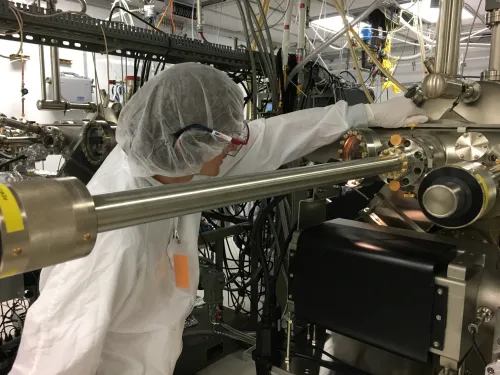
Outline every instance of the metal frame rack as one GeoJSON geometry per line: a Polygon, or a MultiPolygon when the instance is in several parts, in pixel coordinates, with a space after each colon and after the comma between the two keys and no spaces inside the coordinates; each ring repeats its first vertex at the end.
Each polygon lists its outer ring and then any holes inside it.
{"type": "MultiPolygon", "coordinates": [[[[23,34],[24,42],[73,49],[90,52],[106,53],[105,36],[107,45],[107,54],[130,58],[139,57],[167,63],[197,62],[211,64],[220,69],[226,71],[251,70],[248,51],[244,50],[235,50],[231,47],[222,45],[214,44],[127,25],[117,22],[98,19],[86,15],[63,13],[57,14],[35,5],[16,4],[16,8],[23,11],[23,34]],[[53,13],[53,17],[36,17],[53,13]],[[27,15],[26,12],[34,15],[27,15]]],[[[6,0],[0,0],[0,31],[8,31],[17,30],[18,26],[15,16],[9,7],[11,3],[6,0]]],[[[19,42],[19,36],[9,35],[2,35],[0,38],[19,42]]]]}

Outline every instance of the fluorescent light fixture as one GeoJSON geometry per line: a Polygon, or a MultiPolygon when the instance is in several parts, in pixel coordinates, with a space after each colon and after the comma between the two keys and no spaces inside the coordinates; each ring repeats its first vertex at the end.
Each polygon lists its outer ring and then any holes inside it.
{"type": "MultiPolygon", "coordinates": [[[[431,8],[431,0],[421,0],[413,2],[400,4],[401,8],[406,10],[411,13],[418,16],[418,15],[424,20],[430,23],[437,23],[439,16],[439,8],[431,8]]],[[[472,19],[473,17],[472,13],[465,9],[462,9],[462,20],[472,19]]]]}
{"type": "MultiPolygon", "coordinates": [[[[325,30],[333,32],[337,32],[341,30],[344,26],[344,24],[341,16],[334,16],[332,17],[322,18],[312,21],[311,24],[325,30]]],[[[364,27],[371,27],[366,23],[362,22],[354,29],[361,29],[364,27]]],[[[352,22],[354,18],[347,15],[347,21],[352,22]]]]}

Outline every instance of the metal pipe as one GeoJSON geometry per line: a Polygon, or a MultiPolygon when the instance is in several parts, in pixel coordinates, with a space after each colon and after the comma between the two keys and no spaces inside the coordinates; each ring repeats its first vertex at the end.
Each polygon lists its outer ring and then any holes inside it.
{"type": "Polygon", "coordinates": [[[0,126],[7,126],[11,127],[28,132],[39,134],[42,132],[42,128],[38,126],[12,119],[10,119],[6,117],[0,117],[0,126]]]}
{"type": "Polygon", "coordinates": [[[462,10],[464,4],[464,0],[441,0],[440,5],[440,11],[437,29],[436,54],[436,73],[440,73],[453,78],[457,76],[458,68],[458,61],[460,49],[460,39],[462,10]]]}
{"type": "Polygon", "coordinates": [[[306,17],[306,5],[305,0],[299,0],[298,9],[298,27],[297,50],[297,61],[299,62],[303,60],[304,54],[305,39],[306,17]]]}
{"type": "Polygon", "coordinates": [[[348,25],[346,25],[338,32],[328,39],[322,44],[318,47],[310,54],[303,59],[290,73],[287,79],[287,82],[290,82],[293,77],[310,61],[314,60],[319,54],[323,52],[332,44],[341,37],[352,27],[353,27],[362,21],[371,14],[373,10],[375,10],[383,0],[376,0],[368,7],[348,25]]]}
{"type": "Polygon", "coordinates": [[[82,110],[92,112],[96,112],[97,108],[96,104],[91,102],[87,103],[70,103],[62,101],[45,100],[38,100],[37,103],[37,108],[40,110],[61,110],[65,111],[72,110],[82,110]]]}
{"type": "MultiPolygon", "coordinates": [[[[293,11],[294,3],[295,5],[295,0],[288,0],[287,8],[285,14],[283,34],[282,49],[282,58],[284,68],[288,65],[288,57],[290,42],[290,28],[293,11]]],[[[285,75],[287,70],[284,70],[285,75]]]]}
{"type": "Polygon", "coordinates": [[[50,47],[51,67],[52,79],[53,101],[57,102],[61,102],[60,79],[59,58],[58,47],[50,47]]]}
{"type": "Polygon", "coordinates": [[[495,71],[500,72],[500,23],[495,23],[491,28],[492,39],[491,40],[491,47],[489,65],[489,71],[495,71]]]}
{"type": "Polygon", "coordinates": [[[196,5],[197,23],[197,31],[198,33],[202,33],[203,32],[202,13],[202,9],[201,0],[196,0],[196,5]]]}
{"type": "Polygon", "coordinates": [[[46,89],[46,77],[45,72],[44,51],[44,46],[40,44],[39,49],[40,70],[40,74],[41,94],[42,101],[43,101],[47,100],[46,89]]]}
{"type": "Polygon", "coordinates": [[[307,189],[319,186],[330,185],[353,179],[386,173],[399,168],[402,160],[401,156],[390,156],[365,159],[346,162],[282,170],[243,176],[237,176],[207,181],[194,182],[187,184],[163,186],[94,196],[94,202],[97,215],[98,231],[103,232],[184,215],[266,197],[286,194],[294,191],[307,189]]]}

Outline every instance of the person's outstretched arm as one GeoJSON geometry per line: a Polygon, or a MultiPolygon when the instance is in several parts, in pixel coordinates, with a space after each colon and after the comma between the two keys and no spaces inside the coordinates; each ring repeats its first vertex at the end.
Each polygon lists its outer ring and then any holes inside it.
{"type": "Polygon", "coordinates": [[[249,144],[243,147],[235,157],[227,157],[221,168],[221,175],[235,175],[274,170],[287,163],[309,154],[319,148],[332,143],[336,140],[345,132],[350,129],[370,126],[375,127],[398,128],[409,124],[426,122],[427,118],[422,110],[414,105],[412,101],[403,97],[398,98],[378,104],[369,105],[361,104],[349,107],[346,102],[342,101],[328,107],[308,109],[266,119],[258,119],[249,123],[250,139],[249,144]]]}

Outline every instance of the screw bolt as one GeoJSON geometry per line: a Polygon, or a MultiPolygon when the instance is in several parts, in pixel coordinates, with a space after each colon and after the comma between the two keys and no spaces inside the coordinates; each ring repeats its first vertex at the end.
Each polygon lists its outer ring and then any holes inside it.
{"type": "Polygon", "coordinates": [[[477,160],[479,159],[479,155],[474,155],[474,159],[477,160]]]}
{"type": "Polygon", "coordinates": [[[459,155],[459,156],[460,159],[464,159],[465,158],[464,155],[459,155]]]}
{"type": "Polygon", "coordinates": [[[461,146],[459,144],[455,144],[455,148],[459,149],[461,146]]]}
{"type": "Polygon", "coordinates": [[[86,241],[91,239],[91,235],[90,233],[86,233],[85,235],[84,233],[84,240],[86,240],[86,241]]]}
{"type": "Polygon", "coordinates": [[[436,318],[437,321],[441,321],[442,317],[439,315],[437,315],[436,318]]]}
{"type": "Polygon", "coordinates": [[[22,248],[14,248],[12,251],[12,255],[15,256],[17,256],[21,254],[22,252],[22,248]]]}
{"type": "Polygon", "coordinates": [[[442,295],[443,294],[443,290],[442,289],[438,289],[437,291],[438,295],[442,295]]]}
{"type": "Polygon", "coordinates": [[[435,347],[439,347],[439,343],[440,342],[436,341],[434,342],[433,343],[434,348],[435,347]]]}
{"type": "Polygon", "coordinates": [[[493,368],[492,367],[488,367],[487,370],[488,374],[494,374],[495,372],[493,368]]]}
{"type": "Polygon", "coordinates": [[[468,133],[464,133],[463,136],[465,138],[466,138],[470,135],[468,133]]]}

